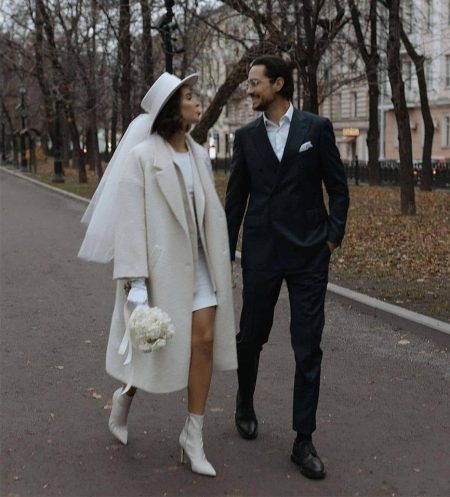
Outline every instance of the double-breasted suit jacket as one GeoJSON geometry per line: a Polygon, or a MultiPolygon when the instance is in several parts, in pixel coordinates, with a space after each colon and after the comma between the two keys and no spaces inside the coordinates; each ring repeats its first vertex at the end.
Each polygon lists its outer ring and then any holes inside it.
{"type": "Polygon", "coordinates": [[[183,389],[187,386],[190,361],[192,310],[197,241],[196,225],[205,253],[208,267],[218,301],[215,324],[213,365],[217,371],[237,368],[229,247],[225,215],[214,186],[209,157],[205,150],[189,136],[188,145],[192,160],[197,224],[191,218],[193,209],[189,207],[185,186],[181,172],[175,163],[171,146],[157,134],[152,134],[149,138],[134,148],[120,181],[117,201],[119,214],[115,238],[114,261],[114,277],[117,281],[116,298],[107,350],[106,369],[111,376],[149,392],[160,393],[183,389]],[[163,348],[149,354],[133,351],[133,363],[124,366],[124,356],[118,352],[125,331],[124,306],[126,299],[123,279],[147,277],[151,305],[158,306],[169,314],[175,327],[175,337],[163,348]]]}
{"type": "Polygon", "coordinates": [[[262,116],[236,131],[235,136],[232,169],[227,191],[226,206],[231,255],[234,259],[240,226],[244,217],[242,249],[242,267],[249,269],[270,269],[275,259],[286,269],[295,269],[300,262],[322,249],[328,239],[339,246],[344,235],[349,199],[345,172],[339,155],[330,121],[316,115],[294,109],[288,137],[281,163],[277,158],[270,143],[262,116]],[[329,213],[325,208],[322,186],[323,181],[329,197],[329,213]]]}

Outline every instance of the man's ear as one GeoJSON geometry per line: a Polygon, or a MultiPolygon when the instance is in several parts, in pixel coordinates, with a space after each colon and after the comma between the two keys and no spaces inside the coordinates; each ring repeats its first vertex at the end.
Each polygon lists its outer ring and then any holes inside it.
{"type": "Polygon", "coordinates": [[[279,76],[280,77],[277,77],[274,83],[275,86],[275,90],[278,92],[283,88],[285,81],[283,77],[279,76]]]}

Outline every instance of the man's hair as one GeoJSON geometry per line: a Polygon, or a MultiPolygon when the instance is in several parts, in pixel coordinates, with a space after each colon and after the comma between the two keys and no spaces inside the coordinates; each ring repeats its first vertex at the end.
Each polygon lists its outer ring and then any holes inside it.
{"type": "Polygon", "coordinates": [[[282,88],[279,92],[279,94],[288,100],[293,100],[294,84],[292,75],[292,71],[286,61],[280,57],[269,55],[264,55],[258,57],[251,62],[248,69],[256,65],[261,65],[265,66],[265,75],[273,81],[280,77],[284,79],[284,84],[282,88]]]}

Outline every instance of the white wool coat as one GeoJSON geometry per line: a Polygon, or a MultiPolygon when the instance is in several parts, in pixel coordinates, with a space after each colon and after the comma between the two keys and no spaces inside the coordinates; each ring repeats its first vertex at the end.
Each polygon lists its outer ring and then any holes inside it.
{"type": "MultiPolygon", "coordinates": [[[[174,160],[173,150],[168,143],[157,134],[153,134],[134,148],[120,180],[117,202],[119,214],[115,236],[114,263],[114,277],[117,281],[116,296],[106,356],[106,370],[112,377],[148,392],[167,393],[187,387],[191,352],[191,329],[197,232],[181,172],[174,160]],[[175,328],[175,336],[165,347],[150,353],[143,353],[134,348],[131,364],[124,365],[126,355],[119,354],[119,349],[126,327],[124,312],[125,298],[124,283],[128,278],[147,277],[150,305],[159,307],[170,315],[175,328]]],[[[229,370],[237,368],[235,333],[229,247],[225,214],[215,190],[209,157],[205,149],[188,136],[188,144],[193,164],[194,189],[198,234],[201,238],[218,303],[215,320],[213,358],[214,370],[229,370]]]]}

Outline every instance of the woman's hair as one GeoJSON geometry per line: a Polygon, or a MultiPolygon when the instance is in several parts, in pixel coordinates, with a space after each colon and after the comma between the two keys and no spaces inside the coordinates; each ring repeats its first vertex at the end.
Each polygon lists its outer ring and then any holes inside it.
{"type": "Polygon", "coordinates": [[[183,122],[180,108],[181,104],[181,88],[179,88],[170,98],[158,114],[152,128],[152,132],[156,132],[163,138],[167,140],[177,132],[183,129],[183,122]]]}
{"type": "Polygon", "coordinates": [[[251,62],[249,68],[250,68],[256,65],[261,65],[265,66],[265,75],[274,82],[279,77],[284,78],[284,84],[279,93],[283,97],[288,100],[292,100],[294,89],[294,84],[291,69],[283,58],[271,55],[264,55],[258,57],[251,62]]]}

